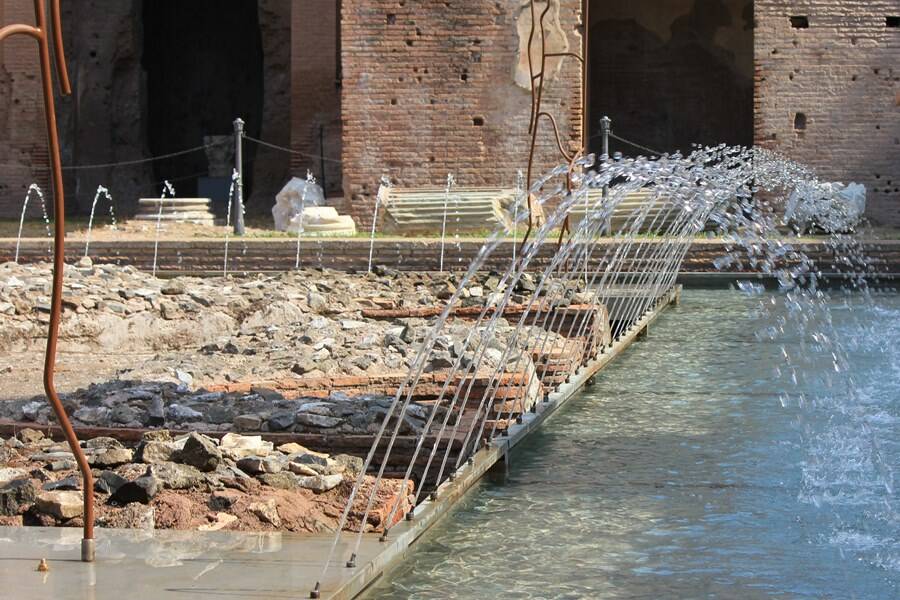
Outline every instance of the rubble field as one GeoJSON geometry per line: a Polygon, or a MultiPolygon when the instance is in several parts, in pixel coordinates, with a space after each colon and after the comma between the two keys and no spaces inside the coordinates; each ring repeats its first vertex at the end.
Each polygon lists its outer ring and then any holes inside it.
{"type": "MultiPolygon", "coordinates": [[[[371,440],[447,300],[457,289],[459,274],[399,273],[383,268],[363,275],[307,270],[271,276],[161,279],[128,266],[94,265],[87,259],[66,267],[63,322],[60,329],[58,384],[64,406],[78,432],[94,432],[83,443],[95,474],[98,524],[114,527],[315,531],[334,529],[370,441],[348,450],[335,441],[354,436],[371,440]]],[[[56,421],[41,391],[40,367],[49,313],[50,269],[48,264],[20,265],[0,264],[0,422],[12,436],[0,443],[0,523],[78,525],[83,489],[69,448],[38,431],[56,421]]],[[[544,385],[558,375],[537,370],[550,353],[579,355],[586,342],[528,324],[513,337],[515,321],[499,318],[474,378],[476,393],[482,393],[492,372],[500,372],[509,389],[526,390],[522,397],[500,394],[499,410],[525,411],[543,395],[544,385]]],[[[472,331],[471,315],[497,302],[503,290],[499,275],[485,272],[460,291],[459,315],[444,326],[427,358],[420,388],[400,424],[400,435],[421,436],[440,387],[456,359],[469,365],[475,356],[466,340],[472,331]]],[[[366,529],[378,530],[394,502],[402,502],[399,518],[407,511],[411,489],[399,490],[400,480],[385,479],[366,529]]],[[[512,291],[512,303],[525,304],[537,289],[533,278],[525,275],[512,291]]],[[[589,298],[576,289],[554,306],[578,305],[589,298]]],[[[348,528],[358,528],[362,515],[353,511],[348,528]]]]}

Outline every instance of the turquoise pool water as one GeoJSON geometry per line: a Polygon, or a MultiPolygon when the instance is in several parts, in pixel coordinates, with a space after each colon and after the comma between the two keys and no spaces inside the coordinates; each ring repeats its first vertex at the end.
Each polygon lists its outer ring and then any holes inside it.
{"type": "Polygon", "coordinates": [[[373,590],[374,598],[900,598],[900,522],[895,511],[898,495],[892,484],[892,469],[900,465],[900,350],[900,297],[881,296],[871,306],[853,297],[832,296],[830,339],[840,339],[847,350],[847,364],[834,360],[813,327],[800,333],[790,327],[774,341],[757,333],[791,317],[778,303],[765,315],[758,308],[777,297],[724,291],[686,291],[681,305],[665,314],[648,337],[603,373],[597,382],[513,454],[508,479],[482,483],[453,514],[421,541],[409,561],[373,590]],[[843,401],[847,384],[856,391],[856,401],[843,401]]]}

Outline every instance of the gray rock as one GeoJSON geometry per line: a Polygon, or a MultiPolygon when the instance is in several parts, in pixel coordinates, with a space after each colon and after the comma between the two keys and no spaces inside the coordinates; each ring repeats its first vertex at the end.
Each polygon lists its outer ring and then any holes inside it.
{"type": "Polygon", "coordinates": [[[343,476],[338,473],[333,475],[322,475],[302,477],[297,477],[297,485],[302,488],[309,489],[317,493],[321,493],[333,489],[342,483],[343,476]]]}
{"type": "Polygon", "coordinates": [[[68,520],[83,515],[83,494],[79,491],[46,491],[37,495],[35,502],[35,508],[40,512],[54,517],[61,520],[68,520]]]}
{"type": "Polygon", "coordinates": [[[529,274],[524,274],[515,285],[515,291],[521,293],[532,293],[536,291],[536,285],[534,281],[529,274]]]}
{"type": "Polygon", "coordinates": [[[301,359],[292,366],[291,371],[298,375],[303,375],[317,369],[317,364],[312,360],[308,358],[303,358],[305,359],[301,359]]]}
{"type": "Polygon", "coordinates": [[[353,365],[362,370],[366,370],[376,361],[373,357],[369,355],[363,355],[355,358],[351,361],[353,365]]]}
{"type": "Polygon", "coordinates": [[[237,503],[244,495],[244,494],[236,490],[229,489],[214,491],[209,498],[208,505],[212,510],[225,510],[229,509],[237,503]]]}
{"type": "Polygon", "coordinates": [[[435,352],[429,363],[431,370],[448,369],[452,367],[454,363],[449,352],[445,351],[441,351],[439,352],[435,352]]]}
{"type": "Polygon", "coordinates": [[[238,468],[247,473],[255,475],[266,473],[278,473],[282,471],[284,466],[282,461],[273,456],[259,457],[255,456],[251,456],[240,459],[237,463],[238,468]]]}
{"type": "Polygon", "coordinates": [[[291,461],[288,465],[289,470],[293,473],[297,475],[304,476],[315,476],[320,473],[309,465],[292,462],[291,461]]]}
{"type": "Polygon", "coordinates": [[[249,511],[256,515],[260,520],[276,527],[280,527],[282,522],[277,510],[277,505],[274,499],[270,499],[265,502],[257,502],[251,503],[248,507],[249,511]]]}
{"type": "Polygon", "coordinates": [[[177,446],[174,442],[156,441],[145,441],[140,444],[135,455],[135,460],[139,462],[150,464],[174,461],[179,451],[177,446]]]}
{"type": "Polygon", "coordinates": [[[165,422],[165,411],[163,401],[160,396],[153,396],[148,406],[148,424],[152,426],[162,426],[165,422]]]}
{"type": "Polygon", "coordinates": [[[319,428],[330,428],[335,427],[341,424],[343,420],[335,417],[331,417],[308,413],[299,412],[296,416],[295,420],[297,424],[319,428]]]}
{"type": "Polygon", "coordinates": [[[343,467],[345,471],[356,476],[361,471],[364,465],[364,460],[361,458],[356,456],[345,454],[339,454],[332,457],[331,458],[338,466],[343,467]]]}
{"type": "Polygon", "coordinates": [[[114,471],[104,471],[94,480],[94,491],[106,494],[111,494],[129,481],[114,471]]]}
{"type": "Polygon", "coordinates": [[[187,406],[176,404],[171,404],[168,408],[166,412],[169,419],[178,423],[195,422],[199,421],[203,419],[203,413],[200,412],[187,406]]]}
{"type": "Polygon", "coordinates": [[[267,421],[268,426],[270,431],[282,431],[290,429],[295,424],[295,412],[288,410],[284,410],[282,411],[278,411],[272,414],[267,421]]]}
{"type": "Polygon", "coordinates": [[[167,295],[180,295],[185,293],[184,287],[182,283],[176,280],[170,280],[161,290],[162,294],[167,295]]]}
{"type": "Polygon", "coordinates": [[[235,418],[235,411],[231,408],[216,404],[211,406],[210,406],[207,412],[207,418],[210,423],[217,424],[232,423],[235,418]]]}
{"type": "Polygon", "coordinates": [[[146,505],[158,492],[161,486],[156,478],[145,475],[122,485],[112,494],[109,500],[110,502],[125,505],[134,502],[139,502],[146,505]]]}
{"type": "Polygon", "coordinates": [[[262,421],[260,416],[256,414],[243,414],[234,418],[233,423],[233,427],[238,431],[261,431],[262,421]]]}
{"type": "Polygon", "coordinates": [[[102,407],[84,407],[77,410],[72,415],[74,419],[87,424],[103,424],[108,423],[110,410],[108,408],[100,406],[102,407]]]}
{"type": "Polygon", "coordinates": [[[162,463],[151,464],[147,469],[145,476],[149,476],[155,478],[163,488],[174,489],[188,489],[199,486],[203,482],[204,478],[201,472],[193,466],[171,462],[160,462],[162,463]]]}
{"type": "Polygon", "coordinates": [[[39,442],[45,438],[44,432],[29,428],[25,428],[15,434],[17,439],[26,444],[34,444],[39,442]]]}
{"type": "Polygon", "coordinates": [[[114,423],[125,424],[142,421],[143,412],[129,406],[124,405],[114,407],[111,411],[110,418],[114,423]]]}
{"type": "Polygon", "coordinates": [[[27,472],[25,469],[19,468],[0,467],[0,486],[3,486],[14,480],[23,478],[27,476],[27,472]]]}
{"type": "Polygon", "coordinates": [[[275,488],[289,490],[296,489],[298,486],[297,477],[291,473],[283,471],[278,473],[266,473],[262,474],[257,478],[264,484],[275,488]]]}
{"type": "Polygon", "coordinates": [[[160,429],[162,430],[145,431],[142,435],[142,441],[146,442],[151,441],[172,442],[173,440],[170,430],[160,429]]]}
{"type": "Polygon", "coordinates": [[[34,502],[37,495],[37,491],[33,483],[27,479],[19,479],[8,483],[0,487],[0,516],[12,516],[23,514],[34,502]]]}
{"type": "Polygon", "coordinates": [[[261,436],[247,436],[234,433],[227,433],[221,439],[219,445],[220,450],[226,455],[234,459],[238,459],[251,456],[260,457],[268,456],[273,451],[273,443],[263,440],[261,436]]]}
{"type": "Polygon", "coordinates": [[[310,291],[307,296],[307,303],[309,307],[313,312],[320,313],[324,312],[327,308],[328,302],[325,296],[314,291],[310,291]]]}
{"type": "Polygon", "coordinates": [[[44,491],[69,490],[80,490],[82,486],[81,479],[75,476],[71,476],[60,480],[45,483],[42,487],[44,491]]]}
{"type": "Polygon", "coordinates": [[[73,459],[69,459],[65,460],[58,460],[52,461],[45,465],[48,471],[55,472],[73,470],[77,468],[77,462],[73,459]]]}
{"type": "Polygon", "coordinates": [[[110,448],[88,456],[88,461],[92,466],[102,468],[107,468],[129,463],[133,460],[133,450],[125,448],[110,448]]]}
{"type": "Polygon", "coordinates": [[[180,461],[185,464],[193,466],[204,472],[215,471],[222,460],[222,456],[214,441],[207,437],[196,433],[190,433],[180,454],[180,461]]]}

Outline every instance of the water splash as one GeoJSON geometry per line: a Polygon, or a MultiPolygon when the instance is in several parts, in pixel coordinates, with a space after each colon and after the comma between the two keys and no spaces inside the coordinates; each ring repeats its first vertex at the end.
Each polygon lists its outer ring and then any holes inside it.
{"type": "MultiPolygon", "coordinates": [[[[235,196],[235,191],[240,180],[240,173],[235,169],[233,169],[228,197],[229,199],[227,205],[225,230],[224,245],[223,272],[223,277],[227,277],[228,270],[229,248],[232,207],[235,196]]],[[[244,209],[242,198],[239,198],[240,205],[240,209],[243,213],[244,209]]]]}
{"type": "Polygon", "coordinates": [[[452,188],[455,182],[452,174],[448,173],[446,183],[443,207],[441,232],[440,245],[440,254],[439,271],[443,273],[444,267],[445,243],[448,206],[452,188]]]}
{"type": "MultiPolygon", "coordinates": [[[[836,376],[828,385],[853,387],[849,380],[838,382],[847,372],[847,350],[839,345],[840,336],[829,330],[828,305],[818,283],[822,276],[820,267],[780,233],[781,223],[773,206],[794,192],[824,194],[827,189],[810,170],[767,150],[720,146],[696,148],[690,155],[672,154],[657,158],[605,159],[591,171],[593,157],[552,169],[525,191],[545,217],[513,260],[504,252],[506,269],[495,255],[505,233],[499,229],[489,236],[426,333],[386,413],[348,499],[322,572],[324,577],[356,500],[365,502],[353,553],[357,550],[400,431],[427,368],[436,358],[446,364],[447,340],[452,339],[450,367],[440,372],[444,382],[436,399],[431,399],[408,462],[400,488],[415,479],[417,503],[426,486],[435,494],[441,484],[467,468],[468,460],[541,405],[560,383],[552,373],[576,374],[597,358],[612,341],[633,333],[673,287],[681,264],[695,236],[710,227],[718,230],[732,257],[716,262],[723,268],[744,264],[777,280],[787,311],[803,329],[805,345],[818,344],[836,376]],[[496,291],[460,329],[451,318],[480,271],[498,269],[496,291]],[[558,239],[556,232],[575,206],[586,211],[567,237],[558,239]],[[362,484],[377,452],[380,456],[373,483],[362,484]]],[[[843,258],[834,264],[847,276],[847,288],[866,292],[867,263],[845,231],[853,224],[838,220],[842,211],[832,211],[817,222],[825,225],[831,244],[843,258]]],[[[835,401],[836,414],[857,419],[852,424],[879,480],[878,489],[893,491],[893,475],[871,420],[860,421],[861,399],[835,401]]],[[[803,383],[802,370],[786,344],[781,372],[794,386],[803,383]]],[[[784,321],[766,326],[764,334],[777,336],[792,332],[784,321]]],[[[744,292],[765,301],[757,281],[741,283],[744,292]]],[[[452,178],[448,177],[441,248],[442,271],[446,216],[452,178]]],[[[387,537],[400,504],[395,502],[384,524],[387,537]]],[[[513,228],[531,216],[515,210],[513,228]]]]}
{"type": "Polygon", "coordinates": [[[160,237],[162,217],[163,213],[164,201],[167,197],[172,198],[176,197],[175,189],[169,181],[165,180],[163,185],[163,189],[161,193],[155,229],[154,246],[154,250],[152,266],[152,274],[156,277],[157,271],[159,237],[160,237]]]}
{"type": "Polygon", "coordinates": [[[520,209],[525,206],[525,176],[522,170],[518,169],[516,177],[516,183],[514,195],[513,206],[512,237],[512,261],[515,262],[518,243],[518,225],[520,209]]]}
{"type": "MultiPolygon", "coordinates": [[[[52,239],[52,235],[49,218],[46,207],[45,199],[41,189],[37,184],[32,183],[27,190],[23,204],[18,231],[14,258],[14,262],[18,264],[22,234],[29,201],[32,195],[36,195],[39,199],[41,204],[42,215],[47,233],[48,239],[52,239]]],[[[48,244],[48,255],[52,249],[48,244]]]]}
{"type": "Polygon", "coordinates": [[[92,202],[85,242],[85,247],[84,256],[88,258],[91,235],[94,219],[96,207],[101,196],[104,196],[108,202],[108,209],[111,221],[111,228],[116,231],[117,225],[115,214],[113,199],[109,191],[106,187],[99,185],[92,202]]]}
{"type": "Polygon", "coordinates": [[[317,181],[310,170],[307,170],[306,180],[307,184],[304,189],[301,195],[300,210],[297,216],[297,223],[298,227],[297,232],[296,257],[295,264],[295,269],[299,270],[300,266],[301,245],[302,237],[304,230],[304,216],[305,204],[307,197],[307,192],[317,181]]]}
{"type": "Polygon", "coordinates": [[[390,180],[386,175],[382,175],[381,180],[381,185],[376,195],[371,229],[367,272],[372,273],[376,229],[378,217],[378,211],[380,204],[386,201],[382,198],[388,198],[390,193],[391,184],[390,180]]]}

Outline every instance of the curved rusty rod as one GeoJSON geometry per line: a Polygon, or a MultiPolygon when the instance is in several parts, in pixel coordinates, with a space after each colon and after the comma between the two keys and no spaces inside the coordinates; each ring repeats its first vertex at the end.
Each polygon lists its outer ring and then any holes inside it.
{"type": "MultiPolygon", "coordinates": [[[[528,220],[527,227],[519,248],[523,249],[529,238],[535,222],[533,200],[531,191],[534,162],[540,118],[545,117],[551,123],[560,155],[569,163],[566,184],[567,191],[571,191],[571,182],[575,163],[586,151],[585,113],[586,107],[586,86],[587,66],[586,62],[587,46],[587,32],[589,25],[587,21],[587,8],[584,9],[585,30],[581,55],[573,52],[547,52],[544,20],[551,7],[551,1],[547,0],[547,4],[536,19],[535,0],[530,0],[529,5],[531,20],[527,51],[531,89],[531,108],[528,132],[531,136],[526,181],[528,220]],[[542,104],[547,58],[575,58],[580,62],[582,69],[581,101],[582,109],[581,144],[580,150],[571,155],[567,152],[562,143],[557,123],[552,114],[542,110],[542,104]],[[532,48],[536,30],[536,23],[540,28],[540,38],[541,58],[539,71],[535,73],[532,55],[532,48]]],[[[559,238],[560,245],[566,232],[571,231],[568,214],[562,226],[559,238]]]]}
{"type": "MultiPolygon", "coordinates": [[[[36,27],[22,24],[8,25],[0,30],[0,41],[12,35],[21,34],[30,36],[38,42],[41,76],[54,194],[54,248],[50,319],[44,364],[43,383],[47,397],[80,470],[83,480],[84,512],[83,518],[84,524],[81,557],[82,561],[90,562],[94,561],[94,516],[93,479],[91,471],[73,428],[55,388],[54,380],[59,329],[62,311],[62,292],[64,273],[65,204],[59,141],[54,100],[50,53],[50,38],[44,0],[34,0],[36,27]]],[[[71,91],[65,60],[62,38],[59,0],[51,0],[51,15],[56,68],[62,95],[69,95],[71,91]]]]}

